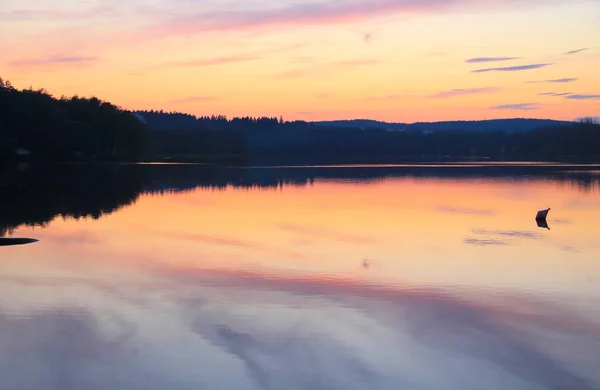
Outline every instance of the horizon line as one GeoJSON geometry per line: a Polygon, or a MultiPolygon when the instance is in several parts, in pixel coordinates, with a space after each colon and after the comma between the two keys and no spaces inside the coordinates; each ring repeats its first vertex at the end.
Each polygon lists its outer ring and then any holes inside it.
{"type": "MultiPolygon", "coordinates": [[[[504,118],[482,119],[458,119],[448,120],[426,121],[403,122],[389,121],[365,118],[341,119],[319,120],[307,120],[303,119],[289,120],[284,119],[284,123],[296,122],[317,123],[346,122],[367,121],[393,125],[402,124],[408,125],[421,124],[468,122],[504,121],[517,120],[533,120],[550,121],[568,123],[574,123],[583,119],[590,118],[600,118],[597,116],[584,116],[568,120],[548,118],[549,117],[516,117],[504,118]]],[[[255,117],[247,115],[243,116],[235,116],[229,117],[223,114],[199,115],[176,111],[168,112],[164,111],[162,115],[178,114],[191,116],[197,119],[205,117],[219,116],[223,116],[229,121],[234,119],[251,118],[265,118],[276,119],[283,118],[283,115],[275,116],[257,116],[255,117]]],[[[126,110],[135,113],[140,114],[145,111],[161,113],[159,110],[126,110]]]]}

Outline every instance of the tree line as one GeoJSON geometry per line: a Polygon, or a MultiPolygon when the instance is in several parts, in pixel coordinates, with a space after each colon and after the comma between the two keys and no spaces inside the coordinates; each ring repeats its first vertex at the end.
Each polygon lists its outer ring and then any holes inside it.
{"type": "Polygon", "coordinates": [[[202,116],[160,111],[129,111],[97,98],[67,97],[55,98],[46,91],[29,89],[17,90],[9,82],[0,80],[0,159],[22,154],[22,158],[34,158],[47,161],[91,160],[96,161],[177,161],[252,163],[256,161],[268,163],[348,163],[389,162],[420,159],[461,159],[466,158],[579,160],[600,161],[600,125],[597,120],[588,119],[576,123],[519,119],[504,121],[455,122],[395,126],[375,121],[346,121],[314,123],[302,121],[288,121],[274,117],[247,117],[230,119],[222,115],[202,116]]]}
{"type": "Polygon", "coordinates": [[[43,160],[67,160],[88,159],[120,161],[125,160],[135,161],[142,150],[146,128],[131,112],[94,97],[86,98],[76,96],[56,98],[43,89],[27,89],[19,90],[13,87],[10,82],[0,79],[0,158],[7,158],[15,154],[30,155],[43,160]]]}
{"type": "Polygon", "coordinates": [[[151,132],[155,133],[156,147],[167,154],[184,150],[189,154],[217,152],[243,156],[243,161],[250,163],[280,164],[351,163],[375,163],[424,159],[453,159],[476,158],[533,160],[538,159],[600,161],[600,125],[597,120],[589,119],[576,122],[566,122],[520,119],[505,121],[506,127],[499,127],[497,122],[492,125],[487,121],[481,121],[480,131],[475,131],[472,124],[466,129],[452,122],[442,131],[439,124],[419,124],[406,130],[391,130],[379,122],[363,123],[358,126],[297,121],[288,122],[274,118],[235,118],[229,121],[225,116],[197,118],[187,115],[185,123],[179,122],[177,113],[141,112],[151,132]]]}

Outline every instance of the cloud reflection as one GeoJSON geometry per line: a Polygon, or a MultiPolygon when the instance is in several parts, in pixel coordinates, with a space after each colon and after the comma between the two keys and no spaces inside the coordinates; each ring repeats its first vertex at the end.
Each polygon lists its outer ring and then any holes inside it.
{"type": "Polygon", "coordinates": [[[508,237],[512,238],[531,239],[538,239],[542,238],[542,235],[536,232],[529,231],[509,230],[496,230],[476,229],[472,229],[473,234],[486,235],[494,235],[508,237]]]}
{"type": "Polygon", "coordinates": [[[321,239],[333,241],[352,243],[354,244],[359,243],[371,243],[376,242],[374,238],[350,234],[333,230],[322,226],[304,226],[287,223],[277,225],[277,228],[281,230],[300,235],[309,237],[313,239],[321,239]]]}
{"type": "Polygon", "coordinates": [[[102,328],[96,316],[86,309],[70,307],[38,312],[22,317],[13,317],[0,312],[0,374],[2,378],[2,388],[6,390],[31,389],[66,390],[118,388],[118,375],[124,373],[119,368],[120,363],[130,371],[134,366],[128,363],[127,355],[133,346],[131,339],[134,329],[129,325],[120,323],[115,334],[107,334],[102,328]],[[94,371],[108,366],[113,370],[110,376],[96,378],[94,371]]]}
{"type": "Polygon", "coordinates": [[[471,215],[480,215],[489,216],[494,215],[494,211],[489,209],[466,208],[443,205],[437,206],[437,211],[441,212],[454,214],[471,215]]]}
{"type": "MultiPolygon", "coordinates": [[[[196,283],[207,277],[220,279],[223,287],[241,289],[246,292],[267,291],[275,295],[260,295],[262,304],[279,307],[283,313],[292,306],[301,312],[297,326],[272,327],[281,322],[276,320],[268,324],[256,318],[245,321],[226,321],[207,318],[204,313],[197,313],[194,331],[222,345],[244,361],[267,388],[279,383],[278,373],[287,372],[285,378],[292,382],[301,375],[317,375],[317,380],[297,388],[338,388],[334,385],[326,386],[319,375],[333,375],[333,383],[349,371],[360,381],[369,381],[378,369],[374,364],[382,363],[391,350],[413,350],[410,358],[400,358],[394,362],[394,370],[385,373],[409,383],[419,379],[422,388],[438,388],[425,386],[428,380],[424,377],[415,378],[409,367],[425,363],[425,348],[439,352],[438,359],[427,363],[444,366],[446,359],[465,359],[474,365],[493,369],[499,375],[486,379],[496,383],[515,384],[518,379],[523,385],[510,388],[528,388],[537,386],[550,389],[568,388],[593,389],[600,382],[590,382],[552,354],[564,348],[574,348],[562,336],[555,347],[548,349],[545,334],[562,334],[584,339],[599,347],[600,328],[596,325],[588,324],[572,312],[524,297],[509,298],[500,303],[491,296],[453,293],[427,288],[408,289],[366,285],[353,280],[270,277],[249,273],[217,272],[186,274],[185,279],[196,283]],[[306,316],[316,305],[317,309],[327,310],[331,319],[309,320],[306,316]],[[376,354],[367,358],[364,350],[351,352],[363,340],[370,340],[376,354]],[[324,356],[335,359],[335,369],[324,374],[318,367],[328,367],[327,361],[316,363],[324,356]],[[313,297],[318,300],[294,300],[294,296],[313,297]],[[350,313],[339,312],[341,307],[352,308],[350,313]],[[325,329],[334,333],[323,339],[325,329]],[[363,333],[353,333],[352,328],[361,329],[363,333]]],[[[478,378],[486,380],[483,374],[469,384],[465,383],[462,389],[474,389],[478,378]]],[[[361,388],[358,383],[349,388],[361,388]]],[[[437,378],[441,381],[455,378],[437,378]]]]}
{"type": "MultiPolygon", "coordinates": [[[[510,389],[596,389],[600,383],[596,370],[587,370],[564,363],[564,352],[577,353],[591,361],[600,359],[600,327],[579,315],[567,302],[549,302],[527,295],[508,296],[458,288],[446,289],[423,286],[398,286],[369,284],[349,278],[271,275],[225,269],[205,270],[162,266],[155,270],[156,283],[130,284],[126,294],[158,297],[120,311],[125,314],[108,316],[110,322],[100,321],[103,303],[91,310],[64,307],[25,316],[0,315],[0,361],[11,363],[0,365],[0,374],[9,380],[7,390],[28,388],[25,381],[50,389],[160,389],[190,389],[199,386],[197,370],[201,372],[202,381],[231,388],[268,389],[394,389],[398,388],[433,389],[458,388],[466,390],[486,388],[491,384],[510,389]],[[227,373],[201,364],[212,360],[228,368],[227,373]],[[158,341],[153,328],[156,322],[169,336],[158,341]],[[169,364],[168,356],[186,357],[179,364],[169,364]],[[237,377],[236,365],[241,362],[246,376],[237,377]],[[48,378],[44,370],[36,367],[51,367],[52,377],[48,378]],[[184,361],[198,362],[195,370],[184,361]],[[106,369],[110,375],[96,375],[106,369]],[[28,375],[9,375],[26,371],[28,375]]],[[[69,291],[69,282],[54,289],[69,291]]],[[[120,303],[109,299],[115,312],[120,303]]]]}
{"type": "Polygon", "coordinates": [[[482,246],[502,246],[510,244],[506,241],[494,239],[485,239],[469,238],[465,238],[464,243],[469,245],[482,246]]]}

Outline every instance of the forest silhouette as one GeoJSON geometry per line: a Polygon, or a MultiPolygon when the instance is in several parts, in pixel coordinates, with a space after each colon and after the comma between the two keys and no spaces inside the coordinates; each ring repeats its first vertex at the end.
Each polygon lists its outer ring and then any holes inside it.
{"type": "Polygon", "coordinates": [[[600,161],[600,124],[590,119],[577,122],[562,122],[549,120],[527,119],[400,124],[371,121],[341,121],[325,122],[285,121],[281,118],[228,118],[224,116],[198,117],[187,114],[158,111],[129,111],[97,98],[67,97],[56,98],[44,90],[16,89],[8,81],[0,80],[0,160],[63,161],[166,161],[252,164],[257,163],[273,164],[358,163],[451,159],[478,159],[580,161],[600,161]]]}

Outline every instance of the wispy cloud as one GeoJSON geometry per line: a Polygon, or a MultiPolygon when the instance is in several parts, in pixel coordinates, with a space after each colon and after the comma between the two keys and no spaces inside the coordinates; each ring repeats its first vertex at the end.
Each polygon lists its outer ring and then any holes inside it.
{"type": "MultiPolygon", "coordinates": [[[[360,243],[371,243],[375,242],[375,239],[371,237],[364,237],[334,230],[321,226],[308,226],[292,224],[281,224],[276,227],[285,232],[311,237],[309,238],[331,241],[335,241],[351,243],[355,244],[360,243]]],[[[304,112],[304,114],[309,115],[314,114],[313,112],[304,112]]]]}
{"type": "Polygon", "coordinates": [[[262,59],[262,57],[255,55],[232,55],[230,56],[225,56],[193,60],[185,61],[169,62],[162,65],[164,67],[197,67],[217,65],[221,65],[231,63],[252,61],[262,59]]]}
{"type": "MultiPolygon", "coordinates": [[[[9,3],[8,10],[0,11],[0,21],[11,22],[62,22],[77,21],[110,17],[111,16],[118,16],[120,11],[122,11],[122,2],[118,0],[107,0],[103,1],[94,0],[90,1],[70,2],[62,2],[66,5],[61,7],[61,4],[52,4],[52,7],[44,8],[35,7],[39,4],[45,4],[41,2],[32,1],[26,2],[28,8],[11,8],[9,3]]],[[[20,3],[25,5],[25,2],[20,3]]]]}
{"type": "Polygon", "coordinates": [[[91,56],[64,56],[59,55],[43,58],[33,58],[14,61],[8,63],[9,66],[19,68],[32,68],[54,66],[58,65],[75,67],[86,66],[90,65],[101,60],[97,57],[91,56]]]}
{"type": "Polygon", "coordinates": [[[504,0],[497,2],[475,2],[469,0],[326,0],[308,2],[292,1],[273,2],[277,7],[264,2],[258,6],[234,9],[222,7],[215,9],[202,8],[189,4],[202,2],[186,2],[185,12],[174,10],[174,7],[155,8],[152,12],[159,15],[169,14],[168,19],[157,16],[154,24],[150,23],[143,33],[144,37],[160,37],[218,31],[235,31],[273,27],[292,27],[297,26],[342,24],[367,20],[392,14],[414,14],[440,12],[452,9],[487,10],[493,8],[513,6],[518,4],[524,7],[533,3],[551,1],[547,0],[528,1],[524,0],[504,0]]]}
{"type": "Polygon", "coordinates": [[[500,88],[494,87],[485,87],[481,88],[476,88],[458,89],[454,89],[447,91],[440,92],[430,96],[433,98],[447,98],[459,96],[476,94],[487,93],[491,93],[496,92],[500,90],[500,88]]]}
{"type": "Polygon", "coordinates": [[[11,22],[32,22],[36,21],[38,22],[51,21],[55,22],[60,21],[67,21],[78,20],[94,16],[94,10],[89,10],[81,12],[56,10],[44,9],[19,9],[17,10],[13,10],[0,12],[0,21],[11,22]]]}
{"type": "Polygon", "coordinates": [[[491,107],[490,106],[491,109],[500,110],[516,110],[527,111],[536,110],[540,109],[540,105],[537,103],[520,103],[516,104],[508,104],[491,107]]]}
{"type": "Polygon", "coordinates": [[[573,100],[600,100],[600,94],[573,94],[566,96],[566,99],[573,100]]]}
{"type": "Polygon", "coordinates": [[[395,94],[389,94],[391,95],[380,96],[366,97],[361,100],[368,101],[378,101],[395,100],[400,98],[404,96],[403,95],[395,94]]]}
{"type": "Polygon", "coordinates": [[[428,58],[432,58],[441,57],[446,55],[446,53],[442,52],[430,52],[423,55],[423,57],[428,58]]]}
{"type": "Polygon", "coordinates": [[[315,60],[313,57],[309,56],[297,56],[289,59],[289,62],[292,63],[311,63],[315,61],[315,60]]]}
{"type": "MultiPolygon", "coordinates": [[[[177,34],[219,30],[236,30],[269,26],[312,25],[317,25],[343,23],[367,19],[391,13],[436,11],[456,6],[457,0],[380,0],[376,1],[368,0],[358,0],[350,1],[330,0],[321,2],[297,3],[272,9],[260,9],[228,11],[205,11],[183,14],[171,19],[158,30],[156,25],[154,28],[158,34],[177,34]]],[[[464,1],[459,0],[458,4],[464,1]]]]}
{"type": "Polygon", "coordinates": [[[202,102],[210,101],[215,99],[215,97],[213,96],[189,96],[191,97],[187,97],[179,99],[174,99],[169,101],[169,103],[176,104],[184,104],[202,102]]]}
{"type": "MultiPolygon", "coordinates": [[[[99,0],[91,0],[77,5],[71,4],[60,9],[14,10],[0,11],[0,20],[45,21],[78,21],[67,28],[74,33],[81,32],[80,20],[121,22],[112,24],[109,31],[86,31],[86,39],[77,39],[64,43],[72,47],[86,47],[93,41],[92,46],[126,46],[176,36],[185,36],[208,32],[228,31],[235,32],[272,27],[275,32],[282,28],[304,26],[341,24],[367,20],[393,14],[415,15],[441,12],[453,9],[466,9],[484,12],[496,8],[502,8],[518,5],[524,7],[537,3],[551,2],[557,0],[508,0],[475,2],[471,0],[318,0],[307,2],[294,0],[234,2],[235,6],[225,6],[222,1],[160,0],[149,2],[141,0],[134,0],[126,2],[108,1],[109,5],[99,0]]],[[[374,34],[361,32],[363,41],[372,42],[374,34]]],[[[54,39],[63,38],[66,30],[54,35],[54,39]]]]}
{"type": "Polygon", "coordinates": [[[590,49],[588,48],[582,48],[580,49],[568,51],[563,54],[567,55],[571,55],[579,53],[590,49]]]}
{"type": "Polygon", "coordinates": [[[492,230],[494,231],[483,229],[472,229],[471,232],[476,235],[480,236],[484,236],[484,238],[477,238],[469,237],[465,238],[464,243],[466,244],[478,246],[504,246],[518,243],[518,240],[538,240],[542,238],[542,235],[536,232],[530,231],[508,230],[492,230]]]}
{"type": "Polygon", "coordinates": [[[529,81],[526,83],[572,83],[578,81],[578,78],[563,78],[559,79],[542,80],[534,81],[529,81]]]}
{"type": "Polygon", "coordinates": [[[383,61],[376,59],[358,59],[354,60],[346,60],[334,62],[333,61],[332,65],[339,66],[352,66],[373,65],[378,65],[383,63],[383,61]]]}
{"type": "Polygon", "coordinates": [[[305,258],[304,254],[289,250],[287,248],[275,246],[268,243],[249,241],[241,238],[233,237],[227,237],[215,235],[190,233],[183,233],[175,232],[169,233],[156,231],[151,233],[159,235],[162,237],[167,237],[178,240],[192,241],[198,244],[216,246],[236,250],[244,250],[248,252],[252,251],[277,254],[291,258],[305,258]]]}
{"type": "Polygon", "coordinates": [[[532,64],[516,66],[506,67],[487,68],[483,69],[473,70],[472,73],[498,72],[510,72],[530,70],[542,68],[549,66],[554,64],[547,63],[545,64],[532,64]]]}
{"type": "Polygon", "coordinates": [[[164,63],[148,67],[142,70],[170,68],[185,67],[200,67],[222,65],[233,63],[255,61],[264,59],[273,54],[288,52],[303,46],[303,44],[298,43],[294,43],[289,45],[262,50],[258,50],[250,52],[203,58],[181,61],[164,62],[164,63]]]}
{"type": "Polygon", "coordinates": [[[349,68],[380,65],[384,63],[383,61],[376,59],[354,59],[352,60],[345,60],[321,64],[316,64],[313,66],[303,68],[295,69],[281,73],[277,76],[280,78],[296,78],[310,76],[317,76],[332,73],[330,72],[340,71],[349,68]]]}
{"type": "Polygon", "coordinates": [[[571,93],[569,92],[562,93],[550,92],[543,92],[545,93],[540,93],[537,95],[544,96],[550,96],[559,97],[571,95],[571,93]]]}
{"type": "Polygon", "coordinates": [[[50,19],[55,20],[59,20],[67,18],[68,14],[60,12],[49,10],[30,10],[20,9],[18,10],[13,10],[0,12],[0,20],[9,22],[11,21],[15,22],[24,21],[37,21],[50,19]]]}
{"type": "Polygon", "coordinates": [[[519,57],[476,57],[478,58],[473,58],[465,60],[466,63],[479,63],[494,62],[498,62],[516,60],[521,58],[519,57]]]}

